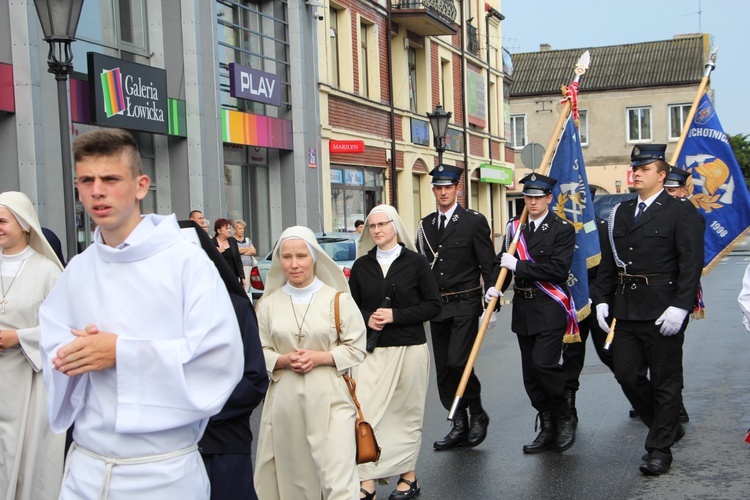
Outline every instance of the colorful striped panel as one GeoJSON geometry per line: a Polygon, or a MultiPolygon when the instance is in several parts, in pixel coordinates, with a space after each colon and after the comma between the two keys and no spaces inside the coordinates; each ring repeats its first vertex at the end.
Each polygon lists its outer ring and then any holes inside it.
{"type": "Polygon", "coordinates": [[[104,104],[105,112],[108,118],[125,110],[124,93],[123,93],[120,69],[116,68],[112,70],[102,72],[101,77],[104,104]]]}
{"type": "Polygon", "coordinates": [[[221,109],[222,125],[222,138],[224,142],[245,145],[288,150],[292,150],[292,135],[293,129],[291,121],[270,117],[250,114],[231,110],[221,109]]]}
{"type": "Polygon", "coordinates": [[[88,124],[91,123],[91,120],[89,104],[89,87],[88,80],[82,80],[71,78],[70,81],[70,104],[71,120],[72,122],[88,124]]]}
{"type": "Polygon", "coordinates": [[[186,112],[186,101],[170,98],[168,98],[167,106],[169,130],[168,131],[169,135],[183,137],[187,137],[186,112]]]}

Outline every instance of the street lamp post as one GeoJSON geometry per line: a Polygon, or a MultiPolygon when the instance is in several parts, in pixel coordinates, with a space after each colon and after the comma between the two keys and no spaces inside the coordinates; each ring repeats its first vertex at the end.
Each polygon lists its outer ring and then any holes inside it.
{"type": "Polygon", "coordinates": [[[54,74],[57,81],[60,137],[61,143],[63,178],[63,190],[66,227],[65,237],[67,242],[67,261],[77,254],[77,243],[75,217],[75,206],[70,142],[67,82],[68,76],[73,71],[71,44],[74,40],[84,0],[34,0],[35,5],[44,35],[44,40],[49,43],[48,64],[48,71],[54,74]]]}
{"type": "Polygon", "coordinates": [[[447,133],[449,121],[453,113],[449,112],[446,112],[441,104],[438,104],[433,112],[427,114],[433,132],[434,146],[438,154],[438,162],[440,166],[442,163],[443,152],[445,151],[445,138],[447,133]]]}

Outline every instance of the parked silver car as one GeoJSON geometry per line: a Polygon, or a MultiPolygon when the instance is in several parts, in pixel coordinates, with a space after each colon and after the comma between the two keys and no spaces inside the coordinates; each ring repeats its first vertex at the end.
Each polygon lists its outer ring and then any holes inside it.
{"type": "MultiPolygon", "coordinates": [[[[356,258],[356,247],[359,237],[359,233],[335,232],[317,233],[315,235],[319,244],[323,249],[341,268],[347,279],[349,278],[351,268],[353,263],[356,258]]],[[[272,258],[272,251],[263,259],[258,261],[258,265],[253,267],[251,271],[250,279],[252,295],[254,300],[260,298],[263,293],[267,274],[270,269],[272,258]]]]}

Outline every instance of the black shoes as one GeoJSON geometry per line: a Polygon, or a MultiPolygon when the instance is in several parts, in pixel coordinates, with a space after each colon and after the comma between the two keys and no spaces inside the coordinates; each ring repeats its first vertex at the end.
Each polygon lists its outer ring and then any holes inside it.
{"type": "Polygon", "coordinates": [[[486,412],[480,408],[480,410],[476,413],[472,411],[471,414],[470,426],[467,439],[466,440],[466,446],[471,447],[475,447],[485,440],[487,433],[488,424],[490,419],[486,412]]]}
{"type": "Polygon", "coordinates": [[[555,440],[555,447],[557,451],[564,451],[570,448],[575,443],[575,437],[576,425],[569,409],[564,407],[563,409],[559,410],[556,416],[557,433],[555,440]]]}
{"type": "Polygon", "coordinates": [[[578,421],[576,405],[576,391],[567,388],[565,392],[567,407],[570,412],[574,427],[578,428],[577,427],[578,421]]]}
{"type": "Polygon", "coordinates": [[[687,412],[683,403],[681,403],[680,408],[679,418],[679,422],[684,423],[690,422],[689,421],[689,416],[687,412]]]}
{"type": "Polygon", "coordinates": [[[376,493],[375,491],[369,492],[365,489],[364,488],[360,488],[360,492],[365,495],[360,497],[360,500],[375,500],[376,498],[376,493]]]}
{"type": "Polygon", "coordinates": [[[636,411],[632,406],[629,411],[629,418],[637,418],[638,416],[638,415],[636,411]]]}
{"type": "MultiPolygon", "coordinates": [[[[465,408],[458,411],[454,418],[452,430],[443,439],[434,443],[434,449],[439,450],[449,450],[465,444],[469,433],[468,428],[469,428],[467,412],[465,408]]],[[[485,436],[486,434],[486,423],[485,425],[485,436]]]]}
{"type": "Polygon", "coordinates": [[[404,478],[400,478],[397,483],[404,483],[408,485],[410,489],[402,491],[397,489],[393,491],[389,497],[389,500],[398,500],[409,499],[418,496],[420,493],[420,488],[417,481],[416,476],[414,481],[410,481],[404,478]]]}
{"type": "Polygon", "coordinates": [[[539,412],[538,417],[540,424],[540,432],[533,442],[523,446],[523,453],[538,453],[554,448],[556,432],[555,427],[555,422],[550,411],[539,412]]]}
{"type": "Polygon", "coordinates": [[[641,464],[639,468],[642,474],[647,475],[660,475],[664,474],[668,472],[671,464],[665,460],[660,458],[648,457],[648,460],[641,464]]]}

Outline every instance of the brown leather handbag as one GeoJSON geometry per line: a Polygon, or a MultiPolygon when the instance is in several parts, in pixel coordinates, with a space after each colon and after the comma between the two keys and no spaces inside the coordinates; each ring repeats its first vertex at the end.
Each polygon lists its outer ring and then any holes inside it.
{"type": "MultiPolygon", "coordinates": [[[[357,464],[361,464],[378,461],[381,454],[381,449],[378,444],[372,427],[364,418],[361,407],[356,395],[356,383],[348,374],[344,374],[343,377],[348,387],[357,410],[358,415],[355,421],[355,437],[357,452],[356,460],[357,464]]],[[[337,292],[334,305],[335,321],[339,343],[341,334],[340,323],[339,297],[342,292],[337,292]]]]}

